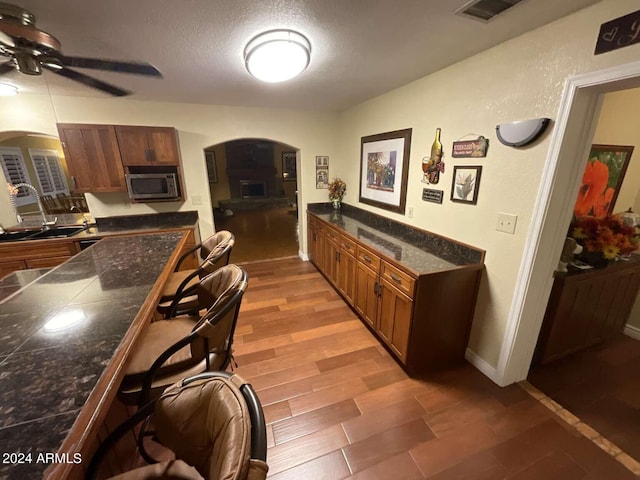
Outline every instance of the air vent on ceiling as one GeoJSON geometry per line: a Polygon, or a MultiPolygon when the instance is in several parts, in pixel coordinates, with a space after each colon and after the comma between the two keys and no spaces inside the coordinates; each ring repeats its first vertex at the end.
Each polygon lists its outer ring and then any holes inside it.
{"type": "Polygon", "coordinates": [[[488,22],[500,14],[523,1],[524,0],[472,0],[456,11],[454,14],[467,17],[484,22],[488,22]]]}

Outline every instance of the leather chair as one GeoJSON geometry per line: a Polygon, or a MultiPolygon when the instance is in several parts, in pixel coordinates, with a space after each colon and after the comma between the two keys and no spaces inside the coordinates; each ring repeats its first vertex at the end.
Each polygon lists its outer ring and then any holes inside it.
{"type": "Polygon", "coordinates": [[[150,323],[137,343],[125,367],[125,375],[119,390],[119,399],[127,405],[142,405],[179,379],[202,372],[226,369],[232,358],[232,346],[236,323],[242,299],[247,286],[247,276],[245,271],[237,265],[230,264],[222,267],[205,277],[187,292],[193,291],[202,310],[203,314],[182,315],[150,323]]]}
{"type": "Polygon", "coordinates": [[[184,296],[183,292],[197,283],[201,278],[214,271],[221,266],[229,263],[231,252],[235,242],[235,237],[230,231],[221,230],[183,254],[180,258],[173,273],[165,285],[162,294],[157,310],[166,317],[173,315],[176,311],[182,313],[192,313],[198,310],[195,296],[184,296]],[[198,251],[202,261],[196,269],[179,270],[183,262],[194,252],[198,251]]]}
{"type": "MultiPolygon", "coordinates": [[[[121,480],[144,479],[202,479],[265,480],[268,469],[266,461],[267,447],[265,420],[260,402],[252,387],[238,375],[225,372],[208,372],[181,381],[168,388],[158,399],[147,404],[114,430],[99,447],[88,466],[86,478],[96,480],[101,465],[108,463],[102,461],[118,440],[131,431],[133,427],[150,417],[155,427],[156,440],[174,453],[176,459],[144,466],[111,478],[121,480]]],[[[138,443],[140,453],[144,452],[144,445],[138,443]]]]}

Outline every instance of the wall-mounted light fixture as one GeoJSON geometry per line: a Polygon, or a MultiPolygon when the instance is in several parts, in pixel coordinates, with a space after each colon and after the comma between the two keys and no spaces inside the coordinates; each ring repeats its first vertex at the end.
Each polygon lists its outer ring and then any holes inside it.
{"type": "Polygon", "coordinates": [[[8,83],[0,82],[0,96],[13,96],[17,95],[18,91],[17,87],[13,85],[8,83]]]}
{"type": "Polygon", "coordinates": [[[502,124],[496,126],[496,133],[499,141],[505,145],[515,147],[524,146],[531,143],[539,137],[546,129],[550,122],[550,118],[535,118],[532,119],[502,124]]]}
{"type": "Polygon", "coordinates": [[[273,83],[285,81],[295,77],[306,69],[310,61],[311,46],[309,41],[304,35],[291,30],[281,29],[268,31],[260,34],[253,38],[246,46],[244,52],[245,65],[250,74],[263,81],[273,83]]]}

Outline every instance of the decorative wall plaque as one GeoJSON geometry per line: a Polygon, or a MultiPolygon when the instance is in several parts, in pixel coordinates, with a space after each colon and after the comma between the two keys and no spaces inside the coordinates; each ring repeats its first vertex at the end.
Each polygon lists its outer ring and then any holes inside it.
{"type": "Polygon", "coordinates": [[[640,10],[639,10],[602,24],[600,30],[597,41],[594,54],[597,55],[635,44],[640,42],[640,10]]]}
{"type": "Polygon", "coordinates": [[[483,136],[479,136],[476,140],[458,141],[453,142],[452,153],[452,157],[457,158],[471,158],[486,157],[489,141],[483,136]]]}
{"type": "Polygon", "coordinates": [[[430,202],[442,204],[443,198],[443,190],[438,190],[423,188],[422,199],[424,201],[428,201],[430,202]]]}

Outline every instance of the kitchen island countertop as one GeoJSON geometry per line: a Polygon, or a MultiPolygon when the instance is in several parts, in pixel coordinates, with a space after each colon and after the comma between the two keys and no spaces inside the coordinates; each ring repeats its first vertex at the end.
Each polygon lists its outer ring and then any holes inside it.
{"type": "Polygon", "coordinates": [[[110,401],[115,394],[114,380],[121,374],[123,360],[145,323],[150,298],[172,270],[186,237],[185,232],[167,232],[123,237],[109,237],[41,276],[0,302],[0,444],[4,453],[33,453],[30,462],[16,465],[0,462],[0,478],[39,478],[46,468],[58,466],[36,462],[38,453],[61,453],[72,456],[81,451],[87,424],[97,422],[95,411],[85,411],[110,401]]]}

